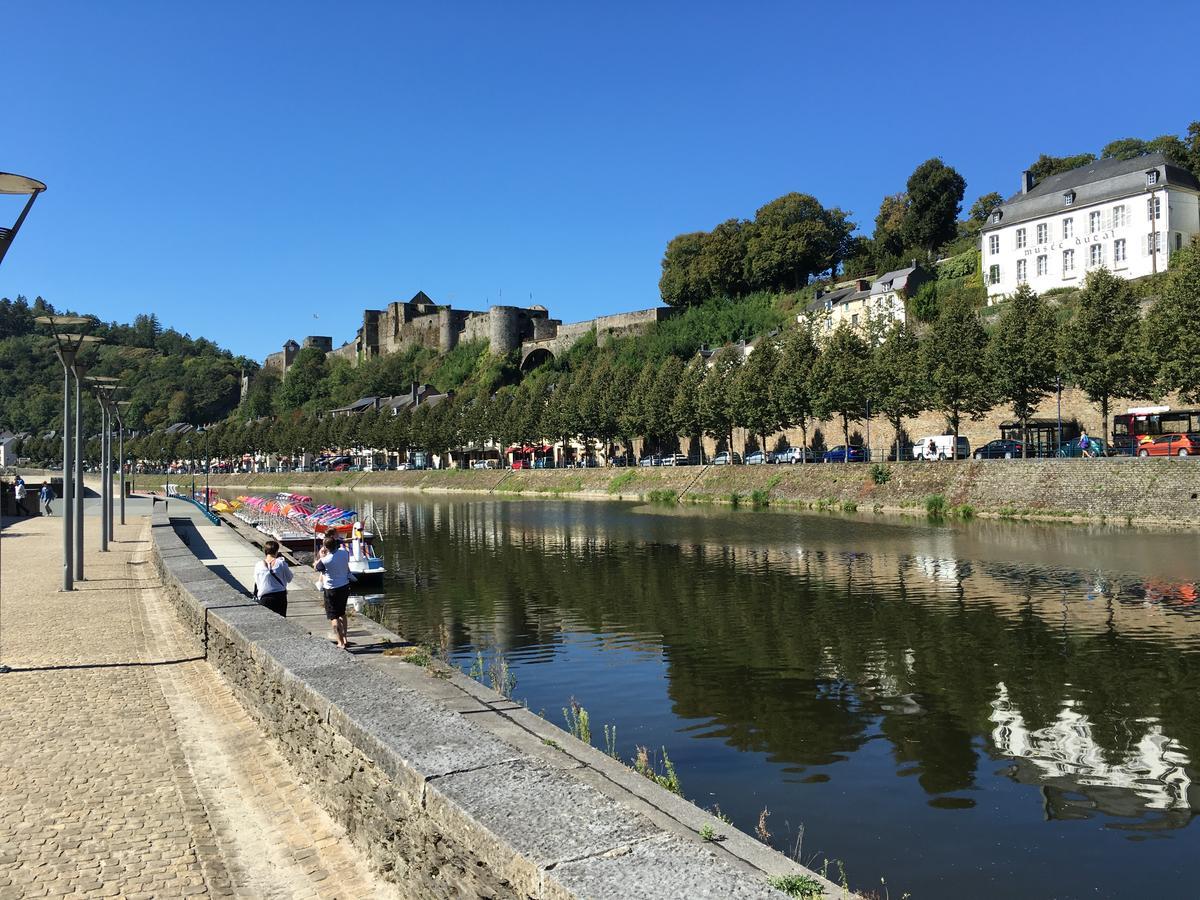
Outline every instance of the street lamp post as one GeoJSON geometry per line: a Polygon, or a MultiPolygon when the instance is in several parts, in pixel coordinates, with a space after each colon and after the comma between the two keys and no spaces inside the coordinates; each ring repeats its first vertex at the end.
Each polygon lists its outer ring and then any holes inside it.
{"type": "Polygon", "coordinates": [[[77,355],[86,344],[98,342],[100,338],[80,333],[61,333],[58,329],[68,326],[81,326],[90,324],[90,320],[80,316],[41,316],[34,319],[36,323],[53,327],[57,346],[56,352],[64,370],[63,427],[63,476],[62,480],[63,496],[63,591],[72,591],[74,587],[74,540],[73,475],[72,456],[75,441],[71,392],[72,371],[77,355]]]}
{"type": "Polygon", "coordinates": [[[125,477],[124,430],[123,419],[121,415],[120,407],[126,407],[130,405],[130,401],[118,401],[116,405],[119,440],[118,468],[119,476],[119,488],[120,524],[125,526],[125,477]]]}
{"type": "Polygon", "coordinates": [[[101,552],[107,552],[109,543],[113,536],[112,517],[112,445],[111,436],[114,408],[111,392],[115,390],[119,379],[114,376],[93,376],[89,380],[94,389],[96,398],[101,408],[102,427],[101,434],[101,503],[100,508],[101,530],[101,552]]]}
{"type": "Polygon", "coordinates": [[[76,361],[73,370],[75,385],[76,407],[76,430],[74,480],[75,502],[74,518],[75,552],[75,580],[84,581],[84,494],[83,461],[85,445],[83,421],[83,401],[84,383],[87,367],[76,361]]]}
{"type": "MultiPolygon", "coordinates": [[[[202,427],[196,429],[196,434],[204,434],[205,472],[205,510],[209,511],[209,482],[211,459],[209,451],[209,443],[208,430],[202,427]]],[[[195,491],[193,486],[193,500],[195,491]]]]}
{"type": "Polygon", "coordinates": [[[0,262],[4,258],[39,194],[47,189],[45,184],[32,178],[8,173],[0,173],[0,194],[15,195],[28,195],[28,199],[18,217],[10,228],[0,227],[0,262]]]}

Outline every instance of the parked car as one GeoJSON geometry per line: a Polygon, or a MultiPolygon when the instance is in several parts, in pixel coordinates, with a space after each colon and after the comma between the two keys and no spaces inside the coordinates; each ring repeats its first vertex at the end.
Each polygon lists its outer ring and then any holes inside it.
{"type": "MultiPolygon", "coordinates": [[[[954,435],[935,435],[923,437],[913,445],[912,453],[913,459],[924,460],[948,460],[954,458],[954,435]]],[[[970,457],[970,446],[968,440],[963,436],[959,436],[957,448],[957,459],[966,459],[970,457]]]]}
{"type": "Polygon", "coordinates": [[[800,448],[790,447],[785,449],[777,451],[773,454],[773,461],[778,464],[784,464],[807,463],[815,462],[815,454],[809,448],[800,448]]]}
{"type": "Polygon", "coordinates": [[[745,465],[757,465],[769,463],[773,461],[764,451],[759,450],[746,455],[745,460],[745,465]]]}
{"type": "Polygon", "coordinates": [[[973,455],[975,459],[996,459],[1001,458],[1008,459],[1021,458],[1023,454],[1023,444],[1017,441],[1004,439],[995,439],[976,449],[973,455]]]}
{"type": "Polygon", "coordinates": [[[826,463],[857,462],[867,462],[867,451],[861,446],[851,444],[848,448],[844,445],[839,445],[825,451],[822,460],[826,463]]]}
{"type": "Polygon", "coordinates": [[[688,456],[682,453],[675,453],[671,454],[667,454],[662,457],[662,466],[683,466],[690,465],[692,461],[688,456]]]}
{"type": "Polygon", "coordinates": [[[513,460],[511,467],[514,470],[520,470],[533,468],[531,461],[524,459],[518,458],[513,460]]]}
{"type": "Polygon", "coordinates": [[[716,455],[712,460],[712,465],[734,465],[742,463],[741,456],[735,452],[726,451],[716,455]]]}
{"type": "Polygon", "coordinates": [[[542,456],[535,459],[533,463],[533,468],[538,469],[551,469],[555,468],[555,462],[553,457],[547,456],[542,456]]]}
{"type": "MultiPolygon", "coordinates": [[[[1057,458],[1080,458],[1084,456],[1078,439],[1071,439],[1058,448],[1056,454],[1057,458]]],[[[1089,457],[1102,457],[1111,455],[1112,451],[1101,439],[1089,436],[1089,457]]]]}
{"type": "Polygon", "coordinates": [[[638,467],[657,467],[663,465],[663,458],[659,455],[648,455],[641,458],[638,462],[638,467]]]}
{"type": "Polygon", "coordinates": [[[625,454],[618,454],[610,458],[610,465],[614,467],[627,467],[635,465],[635,462],[632,456],[625,454]]]}
{"type": "Polygon", "coordinates": [[[1200,434],[1165,434],[1152,437],[1146,436],[1139,443],[1137,449],[1137,455],[1142,457],[1155,456],[1183,456],[1200,455],[1200,434]]]}
{"type": "Polygon", "coordinates": [[[472,460],[471,467],[473,469],[492,469],[496,468],[496,461],[489,459],[472,460]]]}

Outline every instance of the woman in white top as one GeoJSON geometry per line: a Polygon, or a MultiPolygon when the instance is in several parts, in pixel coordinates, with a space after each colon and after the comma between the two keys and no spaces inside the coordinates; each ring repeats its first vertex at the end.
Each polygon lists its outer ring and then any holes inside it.
{"type": "Polygon", "coordinates": [[[287,585],[292,581],[293,575],[286,561],[280,558],[280,546],[276,540],[269,540],[264,543],[264,559],[257,563],[255,569],[255,596],[259,603],[281,616],[286,616],[287,606],[287,585]]]}

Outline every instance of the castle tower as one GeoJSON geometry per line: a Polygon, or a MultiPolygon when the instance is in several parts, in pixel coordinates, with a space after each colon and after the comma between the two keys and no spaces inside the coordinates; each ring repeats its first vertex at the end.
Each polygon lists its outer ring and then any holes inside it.
{"type": "Polygon", "coordinates": [[[492,353],[498,355],[505,355],[517,349],[520,342],[520,309],[510,306],[491,306],[489,310],[489,345],[492,353]]]}
{"type": "Polygon", "coordinates": [[[443,354],[447,353],[454,349],[457,343],[457,332],[454,326],[453,311],[450,307],[440,307],[438,311],[439,341],[439,352],[443,354]]]}

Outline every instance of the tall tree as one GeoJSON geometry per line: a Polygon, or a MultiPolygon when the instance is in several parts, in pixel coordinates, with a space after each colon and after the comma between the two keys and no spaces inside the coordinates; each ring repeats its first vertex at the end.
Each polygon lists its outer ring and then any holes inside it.
{"type": "Polygon", "coordinates": [[[965,188],[965,181],[957,171],[937,157],[923,163],[914,170],[907,183],[908,202],[904,217],[903,234],[906,244],[922,248],[930,253],[957,235],[957,220],[965,188]]]}
{"type": "Polygon", "coordinates": [[[993,191],[979,197],[971,207],[969,213],[969,220],[976,225],[985,223],[993,210],[1003,202],[1002,194],[993,191]]]}
{"type": "Polygon", "coordinates": [[[810,194],[790,193],[763,206],[757,211],[751,236],[747,244],[746,269],[750,288],[766,290],[796,290],[803,286],[811,276],[834,269],[847,252],[850,235],[854,227],[843,210],[826,209],[810,194]]]}
{"type": "Polygon", "coordinates": [[[1169,269],[1160,297],[1145,321],[1146,336],[1151,358],[1155,361],[1159,378],[1158,389],[1164,393],[1177,390],[1184,402],[1193,403],[1200,402],[1200,327],[1200,239],[1194,237],[1189,245],[1171,256],[1169,269]]]}
{"type": "Polygon", "coordinates": [[[736,422],[759,438],[759,449],[767,453],[767,438],[782,428],[783,418],[776,402],[777,395],[771,390],[780,357],[775,337],[763,336],[757,343],[739,372],[734,388],[734,410],[736,422]]]}
{"type": "Polygon", "coordinates": [[[929,385],[931,406],[943,414],[954,437],[952,455],[957,460],[958,438],[963,415],[975,419],[982,417],[994,405],[992,384],[986,368],[987,335],[970,300],[963,295],[951,295],[941,303],[939,313],[922,344],[922,359],[929,385]]]}
{"type": "Polygon", "coordinates": [[[706,432],[716,441],[725,441],[727,449],[733,453],[733,429],[735,424],[734,389],[738,372],[742,364],[742,356],[739,348],[731,345],[720,350],[714,357],[703,382],[699,398],[700,410],[706,432]]]}
{"type": "Polygon", "coordinates": [[[810,372],[809,387],[814,415],[825,420],[835,416],[841,420],[844,446],[848,449],[843,460],[849,463],[849,424],[864,419],[870,394],[869,370],[870,352],[866,342],[844,320],[833,333],[829,341],[818,356],[810,372]]]}
{"type": "Polygon", "coordinates": [[[904,418],[916,416],[925,409],[927,401],[927,384],[921,358],[919,341],[914,330],[902,320],[893,325],[882,342],[873,350],[870,367],[871,395],[877,407],[886,417],[893,428],[897,460],[901,460],[901,439],[904,418]]]}
{"type": "Polygon", "coordinates": [[[722,296],[737,297],[746,293],[745,261],[747,244],[751,231],[751,223],[745,220],[731,219],[718,225],[705,236],[700,253],[695,262],[695,275],[705,299],[722,296]]]}
{"type": "Polygon", "coordinates": [[[1101,407],[1103,441],[1108,442],[1109,411],[1112,399],[1136,397],[1144,393],[1148,386],[1141,342],[1142,335],[1138,301],[1129,282],[1100,267],[1089,272],[1078,298],[1078,309],[1074,318],[1062,332],[1060,347],[1060,367],[1070,380],[1083,390],[1090,400],[1101,407]]]}
{"type": "Polygon", "coordinates": [[[1014,415],[1020,423],[1023,443],[1023,456],[1028,456],[1028,422],[1039,403],[1054,389],[1059,375],[1056,343],[1057,329],[1054,311],[1027,285],[1023,282],[1004,305],[999,320],[988,347],[989,367],[994,382],[997,399],[1011,404],[1014,415]]]}
{"type": "Polygon", "coordinates": [[[671,406],[671,416],[675,433],[692,437],[699,450],[699,460],[702,465],[704,461],[703,443],[704,421],[702,413],[700,397],[706,373],[706,366],[702,357],[697,355],[685,368],[679,380],[671,406]]]}
{"type": "Polygon", "coordinates": [[[802,446],[808,447],[808,422],[812,415],[812,399],[809,376],[818,354],[818,350],[809,328],[795,326],[784,333],[779,359],[772,381],[775,404],[780,413],[783,428],[797,427],[801,430],[802,446]]]}
{"type": "Polygon", "coordinates": [[[873,247],[875,259],[895,258],[903,253],[905,245],[904,224],[908,206],[908,195],[903,193],[884,196],[875,220],[875,229],[873,237],[873,247]]]}
{"type": "Polygon", "coordinates": [[[699,259],[704,252],[707,236],[703,231],[678,235],[668,243],[661,265],[662,272],[659,284],[660,294],[666,304],[677,307],[697,304],[706,299],[704,287],[698,272],[699,259]]]}

